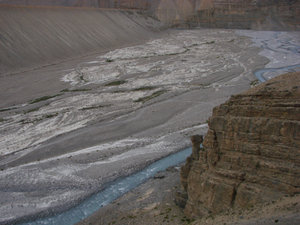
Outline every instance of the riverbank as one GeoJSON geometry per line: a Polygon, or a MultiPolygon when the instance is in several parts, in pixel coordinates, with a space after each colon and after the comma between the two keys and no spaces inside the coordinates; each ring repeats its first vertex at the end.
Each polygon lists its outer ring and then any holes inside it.
{"type": "Polygon", "coordinates": [[[231,210],[218,215],[205,217],[197,220],[188,218],[184,215],[182,209],[177,206],[174,201],[175,195],[180,183],[179,167],[172,167],[150,179],[145,183],[115,201],[111,204],[103,208],[93,215],[77,224],[78,225],[138,225],[142,223],[145,225],[162,224],[177,225],[185,225],[189,224],[198,225],[214,225],[218,224],[237,225],[258,225],[262,224],[269,225],[275,224],[284,225],[297,225],[300,221],[300,196],[286,197],[274,202],[262,205],[258,205],[248,210],[231,210]]]}
{"type": "Polygon", "coordinates": [[[93,215],[77,224],[78,225],[84,225],[91,224],[95,225],[114,224],[118,225],[137,224],[141,224],[141,220],[144,225],[161,224],[186,224],[189,220],[184,215],[181,209],[175,205],[174,199],[176,190],[180,185],[180,178],[179,171],[180,165],[177,167],[172,167],[163,172],[157,174],[146,182],[115,201],[111,204],[103,208],[93,215]]]}

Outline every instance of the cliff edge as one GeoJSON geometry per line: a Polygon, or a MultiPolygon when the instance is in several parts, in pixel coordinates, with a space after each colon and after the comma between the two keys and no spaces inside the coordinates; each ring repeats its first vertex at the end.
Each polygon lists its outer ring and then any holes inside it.
{"type": "Polygon", "coordinates": [[[227,102],[213,109],[213,114],[209,121],[209,129],[203,143],[204,148],[197,147],[200,141],[194,141],[194,152],[181,170],[181,179],[182,185],[186,192],[187,200],[184,206],[185,214],[192,217],[196,217],[220,213],[230,209],[248,209],[256,205],[276,200],[284,196],[292,196],[300,193],[300,181],[299,176],[300,168],[300,71],[279,76],[241,94],[232,96],[227,102]]]}

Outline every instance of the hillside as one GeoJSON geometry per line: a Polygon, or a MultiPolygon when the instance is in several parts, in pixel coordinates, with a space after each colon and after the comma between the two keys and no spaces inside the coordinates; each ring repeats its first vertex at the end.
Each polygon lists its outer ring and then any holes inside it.
{"type": "Polygon", "coordinates": [[[153,36],[153,30],[160,28],[160,22],[136,12],[128,11],[107,10],[76,8],[35,7],[22,7],[0,6],[0,73],[11,73],[57,62],[70,58],[74,58],[95,52],[104,51],[130,44],[137,43],[153,36]]]}

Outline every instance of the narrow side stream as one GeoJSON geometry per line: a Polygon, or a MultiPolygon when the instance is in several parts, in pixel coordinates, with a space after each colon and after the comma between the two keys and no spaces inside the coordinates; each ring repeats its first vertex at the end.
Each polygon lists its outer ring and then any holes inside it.
{"type": "Polygon", "coordinates": [[[147,167],[141,171],[127,177],[118,179],[114,182],[108,187],[102,191],[92,196],[81,203],[77,206],[65,212],[49,217],[36,220],[36,221],[24,223],[21,225],[43,225],[47,224],[58,225],[71,225],[76,223],[86,218],[104,206],[107,205],[129,191],[141,184],[148,179],[153,176],[157,173],[165,170],[169,167],[177,165],[185,161],[188,156],[192,154],[192,148],[189,148],[173,154],[157,161],[147,167]]]}
{"type": "Polygon", "coordinates": [[[284,73],[300,71],[300,64],[295,64],[297,65],[292,65],[283,67],[275,68],[265,68],[257,70],[254,73],[257,78],[260,82],[264,82],[269,79],[266,78],[266,73],[275,73],[279,75],[280,74],[284,74],[284,73]]]}

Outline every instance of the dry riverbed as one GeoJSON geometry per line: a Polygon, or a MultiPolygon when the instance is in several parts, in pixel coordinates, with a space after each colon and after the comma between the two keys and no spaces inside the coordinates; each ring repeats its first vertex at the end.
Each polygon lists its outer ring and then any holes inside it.
{"type": "MultiPolygon", "coordinates": [[[[179,174],[179,167],[166,169],[167,171],[159,173],[154,177],[109,205],[103,208],[78,224],[82,225],[91,224],[100,225],[104,224],[127,225],[125,224],[137,225],[142,223],[146,225],[159,224],[167,224],[176,225],[180,224],[209,225],[221,224],[244,225],[258,225],[263,224],[267,225],[276,224],[287,225],[285,224],[295,225],[300,223],[300,196],[284,197],[278,200],[261,205],[257,205],[246,210],[240,210],[238,209],[226,211],[218,215],[211,215],[201,218],[194,219],[185,217],[182,210],[174,203],[175,194],[180,185],[179,174]]],[[[300,41],[297,37],[297,32],[288,33],[286,32],[276,32],[238,31],[238,33],[252,37],[256,45],[261,46],[263,51],[259,52],[270,60],[265,68],[280,68],[289,65],[296,65],[299,61],[299,47],[300,41]]],[[[282,69],[268,72],[264,75],[267,80],[283,72],[282,69]]]]}
{"type": "MultiPolygon", "coordinates": [[[[253,74],[254,69],[263,67],[268,61],[265,57],[259,55],[260,49],[254,46],[250,38],[242,36],[231,30],[172,30],[164,34],[161,38],[151,40],[142,45],[126,47],[105,53],[62,64],[55,65],[24,73],[29,78],[21,88],[25,90],[35,90],[36,97],[29,99],[33,92],[10,91],[14,99],[5,98],[0,109],[0,188],[0,224],[27,218],[33,218],[38,215],[46,215],[64,210],[76,204],[89,195],[102,189],[104,184],[121,176],[125,176],[139,170],[155,160],[189,146],[189,136],[196,133],[205,134],[207,127],[206,122],[213,107],[225,101],[231,96],[249,88],[256,79],[253,74]],[[48,83],[53,87],[46,96],[41,94],[48,83]],[[36,82],[40,78],[45,82],[36,82]]],[[[9,78],[12,87],[17,78],[20,74],[9,78]]],[[[6,81],[6,89],[10,89],[6,81]]]]}

